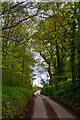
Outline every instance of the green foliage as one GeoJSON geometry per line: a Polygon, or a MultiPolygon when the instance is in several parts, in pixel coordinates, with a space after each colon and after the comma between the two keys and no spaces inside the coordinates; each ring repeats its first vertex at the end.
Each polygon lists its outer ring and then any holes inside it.
{"type": "Polygon", "coordinates": [[[32,86],[32,91],[34,92],[41,89],[41,87],[36,86],[32,86]]]}
{"type": "Polygon", "coordinates": [[[20,115],[23,111],[26,105],[26,108],[28,103],[28,102],[30,98],[31,97],[33,92],[29,89],[28,89],[25,87],[3,87],[2,90],[2,100],[3,98],[2,105],[2,110],[3,118],[13,118],[17,117],[20,118],[20,115]]]}
{"type": "MultiPolygon", "coordinates": [[[[73,82],[78,79],[80,80],[80,53],[80,47],[79,41],[80,41],[79,37],[80,31],[80,20],[78,20],[79,15],[79,11],[78,10],[80,6],[80,4],[79,2],[75,3],[75,2],[73,3],[58,3],[46,4],[50,7],[49,8],[48,10],[51,10],[51,16],[48,14],[50,16],[48,16],[44,19],[39,21],[36,28],[36,32],[31,36],[34,40],[35,41],[32,41],[35,51],[38,51],[43,58],[44,60],[47,64],[48,65],[47,70],[49,74],[50,78],[49,84],[51,85],[55,82],[57,87],[57,82],[60,81],[65,81],[71,77],[73,82]],[[54,74],[56,79],[54,82],[53,80],[54,74]]],[[[44,11],[48,9],[46,8],[48,7],[44,8],[44,11]]],[[[45,13],[49,13],[49,11],[45,11],[47,12],[45,13]]],[[[44,12],[43,13],[44,15],[42,16],[45,16],[44,12]]],[[[43,6],[45,6],[44,3],[43,6]]]]}
{"type": "Polygon", "coordinates": [[[15,76],[11,76],[7,77],[4,75],[2,77],[2,82],[3,86],[19,86],[20,84],[20,80],[17,80],[15,76]],[[16,81],[16,82],[15,83],[15,81],[16,81]]]}
{"type": "MultiPolygon", "coordinates": [[[[2,19],[2,46],[3,50],[2,51],[2,63],[3,83],[2,81],[3,86],[7,86],[8,87],[3,87],[3,115],[7,117],[13,117],[17,115],[19,107],[14,106],[17,104],[20,106],[21,103],[21,106],[20,113],[22,109],[23,108],[26,95],[30,89],[31,87],[31,78],[33,78],[33,71],[35,71],[31,68],[34,67],[35,63],[33,50],[38,53],[40,53],[40,56],[45,60],[41,63],[37,63],[43,68],[38,72],[41,73],[46,71],[48,74],[50,78],[49,83],[51,85],[56,85],[54,86],[47,86],[43,80],[42,84],[47,87],[43,87],[41,92],[47,95],[55,96],[56,97],[62,99],[62,100],[67,102],[74,107],[78,106],[78,110],[80,109],[79,104],[80,106],[80,95],[79,97],[80,91],[80,81],[80,68],[80,15],[80,2],[59,2],[53,3],[55,2],[47,3],[33,3],[27,2],[25,5],[23,2],[19,3],[9,2],[3,2],[2,5],[2,15],[1,13],[2,19]],[[12,88],[10,87],[8,86],[12,86],[12,88]],[[44,61],[46,64],[43,63],[44,61]]],[[[39,88],[34,87],[33,90],[34,91],[39,88]]],[[[1,69],[1,64],[0,67],[1,69]]]]}
{"type": "Polygon", "coordinates": [[[16,3],[16,6],[14,2],[3,2],[2,5],[2,14],[4,14],[4,16],[2,25],[2,49],[3,47],[2,54],[2,80],[3,90],[2,94],[3,102],[3,118],[10,118],[19,117],[19,116],[23,111],[24,108],[27,104],[29,99],[32,95],[31,77],[32,71],[32,66],[34,66],[35,62],[33,55],[31,52],[31,44],[27,43],[29,42],[29,33],[26,31],[29,29],[30,25],[28,23],[27,26],[26,26],[22,24],[18,24],[20,20],[25,18],[28,14],[27,10],[25,13],[24,7],[20,5],[22,5],[22,3],[16,3]],[[10,29],[3,29],[6,25],[6,28],[8,28],[9,26],[13,26],[9,28],[10,29]],[[25,15],[22,15],[23,11],[25,15]],[[18,7],[18,11],[17,9],[14,9],[18,7]]]}
{"type": "Polygon", "coordinates": [[[77,81],[75,83],[71,83],[73,82],[69,80],[70,81],[62,82],[58,83],[58,86],[57,90],[55,86],[52,86],[44,87],[41,89],[41,93],[46,95],[51,96],[58,99],[71,106],[72,107],[74,107],[72,108],[80,112],[80,87],[77,81]]]}
{"type": "Polygon", "coordinates": [[[53,96],[54,93],[55,95],[55,86],[45,86],[47,87],[43,87],[41,90],[41,93],[44,94],[48,95],[53,96]]]}

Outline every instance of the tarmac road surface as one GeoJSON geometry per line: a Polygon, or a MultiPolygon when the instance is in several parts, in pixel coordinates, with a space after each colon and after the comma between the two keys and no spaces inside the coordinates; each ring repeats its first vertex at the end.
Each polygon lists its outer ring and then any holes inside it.
{"type": "Polygon", "coordinates": [[[40,91],[36,91],[36,94],[34,94],[35,96],[33,109],[32,118],[60,118],[60,120],[64,120],[65,117],[67,119],[65,120],[69,120],[69,117],[71,119],[72,117],[72,120],[77,120],[75,116],[73,115],[60,105],[54,101],[50,99],[50,97],[44,95],[40,95],[40,91]]]}

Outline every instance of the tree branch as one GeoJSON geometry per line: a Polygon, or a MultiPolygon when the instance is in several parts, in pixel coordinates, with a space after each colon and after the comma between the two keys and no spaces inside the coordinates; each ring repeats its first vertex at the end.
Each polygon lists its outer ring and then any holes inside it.
{"type": "Polygon", "coordinates": [[[5,27],[3,27],[2,30],[9,29],[17,26],[24,21],[33,17],[37,15],[39,11],[40,7],[39,7],[36,13],[37,14],[31,15],[33,16],[28,16],[28,17],[23,19],[16,23],[14,23],[16,24],[11,26],[5,27]]]}

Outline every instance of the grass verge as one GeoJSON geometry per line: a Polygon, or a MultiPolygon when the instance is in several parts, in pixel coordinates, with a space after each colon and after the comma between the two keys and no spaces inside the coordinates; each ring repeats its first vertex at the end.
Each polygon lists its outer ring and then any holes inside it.
{"type": "Polygon", "coordinates": [[[21,116],[20,115],[23,111],[25,107],[26,105],[27,107],[28,102],[31,97],[33,93],[32,90],[29,89],[29,91],[26,87],[22,87],[18,86],[19,87],[3,87],[2,90],[2,114],[3,118],[16,118],[14,117],[20,118],[21,116]]]}

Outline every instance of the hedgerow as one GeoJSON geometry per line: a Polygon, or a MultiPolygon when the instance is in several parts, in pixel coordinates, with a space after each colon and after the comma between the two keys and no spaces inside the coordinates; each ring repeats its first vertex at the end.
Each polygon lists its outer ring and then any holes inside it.
{"type": "Polygon", "coordinates": [[[74,109],[78,111],[79,113],[80,111],[80,87],[78,83],[77,82],[73,83],[71,82],[73,81],[65,81],[67,82],[62,82],[58,83],[57,88],[57,90],[55,85],[53,86],[48,86],[44,87],[41,89],[41,93],[46,95],[51,96],[60,100],[72,107],[74,109]]]}
{"type": "Polygon", "coordinates": [[[21,113],[22,113],[25,107],[26,105],[27,107],[28,101],[32,95],[32,91],[28,89],[25,87],[17,86],[19,87],[10,87],[6,86],[8,87],[3,87],[2,90],[2,114],[3,118],[13,118],[18,117],[19,118],[21,113]]]}

